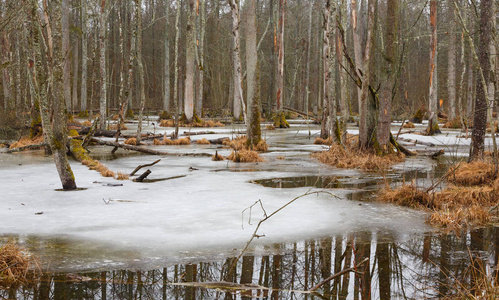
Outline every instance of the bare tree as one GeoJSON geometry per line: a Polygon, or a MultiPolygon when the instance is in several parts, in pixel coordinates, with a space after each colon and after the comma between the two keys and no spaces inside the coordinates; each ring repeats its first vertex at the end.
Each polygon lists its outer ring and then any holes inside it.
{"type": "Polygon", "coordinates": [[[82,42],[82,63],[81,84],[81,88],[80,111],[80,115],[85,116],[88,114],[87,109],[87,96],[88,92],[87,87],[87,77],[88,67],[87,63],[88,59],[88,45],[87,21],[87,11],[86,0],[81,0],[81,24],[82,36],[81,34],[82,42]]]}
{"type": "MultiPolygon", "coordinates": [[[[449,100],[448,119],[451,120],[455,119],[456,115],[456,35],[453,29],[455,25],[454,14],[452,9],[449,9],[449,23],[451,27],[449,30],[448,56],[448,81],[448,96],[449,100]]],[[[449,7],[452,7],[452,0],[448,0],[449,7]]]]}
{"type": "Polygon", "coordinates": [[[438,99],[437,60],[438,51],[437,32],[437,0],[430,0],[430,24],[431,28],[430,51],[430,67],[429,90],[429,103],[428,110],[429,120],[427,130],[427,135],[433,135],[440,132],[438,124],[438,99]]]}
{"type": "Polygon", "coordinates": [[[187,122],[191,122],[193,118],[194,114],[194,99],[195,95],[194,90],[195,61],[196,36],[195,31],[195,15],[196,17],[195,8],[196,4],[195,0],[188,0],[188,17],[186,31],[186,77],[185,82],[184,105],[184,111],[187,122]]]}
{"type": "Polygon", "coordinates": [[[274,126],[280,128],[285,128],[289,127],[289,123],[286,121],[283,108],[284,104],[285,89],[284,88],[284,38],[285,18],[286,6],[287,0],[279,0],[279,14],[277,38],[277,78],[276,82],[277,86],[276,103],[276,114],[274,122],[274,126]]]}
{"type": "Polygon", "coordinates": [[[62,0],[62,21],[61,19],[62,27],[62,51],[64,59],[63,60],[63,75],[64,97],[65,103],[67,111],[70,111],[71,107],[71,88],[70,75],[71,71],[70,58],[70,46],[69,23],[69,15],[70,5],[68,0],[62,0]]]}
{"type": "Polygon", "coordinates": [[[107,117],[107,80],[106,57],[106,39],[107,23],[106,19],[107,9],[106,0],[101,0],[100,8],[99,21],[99,59],[100,89],[101,87],[99,105],[100,109],[100,127],[101,129],[105,128],[107,117]]]}
{"type": "Polygon", "coordinates": [[[137,133],[137,145],[139,145],[141,140],[142,127],[143,111],[145,107],[145,92],[144,69],[142,59],[142,0],[135,0],[135,19],[134,34],[136,37],[136,42],[135,49],[133,49],[138,68],[139,83],[140,85],[139,89],[140,93],[140,101],[138,122],[137,133]]]}
{"type": "Polygon", "coordinates": [[[164,69],[164,84],[163,107],[163,111],[167,113],[171,113],[170,110],[170,59],[169,34],[169,10],[170,4],[167,0],[165,3],[165,29],[164,35],[165,33],[164,40],[165,38],[164,45],[164,52],[165,50],[164,57],[165,62],[164,69]]]}
{"type": "Polygon", "coordinates": [[[232,53],[233,61],[233,82],[234,88],[233,111],[234,117],[236,120],[241,118],[243,114],[245,122],[247,122],[246,114],[246,110],[243,97],[242,80],[242,70],[240,54],[240,42],[239,31],[240,19],[239,0],[229,0],[229,4],[231,8],[232,18],[233,49],[232,53]]]}

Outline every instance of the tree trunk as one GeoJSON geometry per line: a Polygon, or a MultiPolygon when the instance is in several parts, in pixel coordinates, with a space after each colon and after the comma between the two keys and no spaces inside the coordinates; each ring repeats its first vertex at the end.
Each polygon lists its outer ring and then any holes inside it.
{"type": "Polygon", "coordinates": [[[87,113],[87,76],[88,68],[87,70],[88,52],[87,43],[88,39],[87,26],[87,11],[86,0],[81,0],[81,20],[82,18],[81,24],[82,36],[81,34],[82,40],[82,64],[81,83],[81,87],[80,112],[84,117],[87,113]]]}
{"type": "Polygon", "coordinates": [[[307,39],[306,70],[305,91],[304,108],[298,108],[307,113],[307,119],[308,117],[309,107],[310,85],[310,77],[311,55],[311,51],[312,29],[312,24],[313,26],[312,20],[314,1],[310,1],[309,6],[309,19],[307,39]]]}
{"type": "Polygon", "coordinates": [[[106,58],[106,32],[107,28],[106,15],[106,0],[101,0],[99,20],[99,46],[100,50],[99,54],[100,84],[100,98],[99,102],[100,112],[100,129],[105,129],[107,118],[106,103],[107,105],[107,81],[106,58]]]}
{"type": "MultiPolygon", "coordinates": [[[[349,118],[349,106],[348,95],[347,91],[348,87],[347,83],[348,79],[348,75],[344,67],[346,62],[345,56],[342,53],[343,46],[343,42],[340,36],[339,28],[337,28],[337,33],[336,37],[337,47],[336,51],[337,55],[338,65],[339,97],[339,101],[341,116],[341,122],[340,131],[346,130],[346,126],[349,118]]],[[[347,0],[340,0],[340,4],[339,2],[336,15],[337,17],[337,22],[343,27],[347,28],[347,17],[346,19],[347,11],[347,0]]]]}
{"type": "Polygon", "coordinates": [[[361,149],[372,149],[374,146],[374,142],[376,138],[376,130],[375,128],[377,124],[376,115],[376,107],[374,99],[370,95],[370,86],[372,79],[374,57],[374,43],[376,39],[376,27],[375,17],[376,19],[375,11],[376,13],[377,0],[369,0],[368,9],[368,29],[363,64],[362,90],[361,97],[361,105],[359,125],[359,145],[361,149]]]}
{"type": "Polygon", "coordinates": [[[429,90],[429,98],[428,115],[429,120],[427,130],[427,135],[433,135],[440,132],[438,124],[438,95],[437,64],[437,57],[438,53],[437,44],[437,0],[430,0],[430,23],[431,29],[430,52],[430,67],[429,90]]]}
{"type": "Polygon", "coordinates": [[[324,18],[324,32],[323,36],[324,40],[324,49],[323,53],[324,57],[323,61],[324,63],[324,100],[327,108],[328,106],[329,122],[327,118],[323,118],[322,123],[330,123],[327,127],[327,133],[321,134],[325,137],[326,136],[331,137],[334,143],[341,143],[341,137],[340,130],[337,118],[337,100],[336,100],[335,61],[336,61],[334,48],[335,44],[335,23],[337,19],[337,11],[335,5],[331,4],[332,0],[328,0],[325,5],[324,18]]]}
{"type": "Polygon", "coordinates": [[[205,8],[206,0],[198,0],[199,10],[198,14],[200,19],[200,27],[198,48],[199,52],[198,59],[199,57],[198,67],[199,71],[198,84],[197,96],[196,107],[196,114],[202,118],[203,112],[204,83],[205,57],[204,59],[205,53],[205,46],[204,44],[206,28],[206,10],[205,8]]]}
{"type": "Polygon", "coordinates": [[[175,39],[175,48],[174,71],[174,89],[173,98],[174,96],[173,102],[174,108],[173,108],[175,115],[174,119],[175,121],[175,131],[174,138],[178,137],[179,110],[178,94],[179,88],[178,89],[179,68],[178,63],[180,30],[179,26],[180,16],[181,2],[179,2],[177,6],[176,13],[175,30],[176,34],[175,39]]]}
{"type": "MultiPolygon", "coordinates": [[[[448,121],[455,119],[456,115],[456,35],[453,29],[455,25],[453,9],[449,9],[449,21],[450,27],[449,32],[448,55],[448,96],[449,100],[448,107],[448,121]]],[[[449,3],[454,0],[448,0],[449,4],[449,7],[452,7],[452,3],[449,3]]]]}
{"type": "Polygon", "coordinates": [[[483,159],[484,153],[484,143],[487,119],[488,100],[487,97],[487,86],[489,82],[490,74],[491,70],[489,53],[493,30],[492,26],[493,8],[492,2],[495,0],[482,0],[480,3],[480,26],[479,30],[480,40],[478,46],[478,60],[481,71],[479,76],[477,76],[476,89],[475,108],[473,124],[472,143],[472,148],[470,157],[470,161],[478,159],[483,159]]]}
{"type": "MultiPolygon", "coordinates": [[[[12,108],[12,100],[11,81],[11,77],[10,68],[5,67],[2,72],[3,74],[2,84],[4,96],[4,110],[6,112],[12,108]]],[[[9,65],[11,60],[10,55],[10,43],[6,30],[3,34],[2,32],[0,37],[1,41],[1,54],[2,58],[1,65],[9,65]]]]}
{"type": "Polygon", "coordinates": [[[165,28],[164,57],[165,62],[164,67],[164,84],[163,107],[163,111],[171,114],[170,109],[170,58],[169,35],[169,9],[170,3],[165,1],[165,28]]]}
{"type": "Polygon", "coordinates": [[[188,13],[188,17],[186,31],[186,75],[185,83],[184,104],[184,111],[186,120],[189,124],[192,121],[194,113],[194,99],[195,95],[194,90],[195,59],[196,38],[195,31],[195,13],[196,5],[195,0],[189,0],[188,5],[189,6],[188,13]]]}
{"type": "Polygon", "coordinates": [[[247,76],[247,108],[248,106],[247,134],[248,144],[250,147],[255,146],[259,143],[261,139],[260,116],[260,91],[259,74],[257,48],[257,40],[256,15],[255,0],[250,0],[247,2],[246,13],[246,54],[247,76]]]}
{"type": "MultiPolygon", "coordinates": [[[[359,75],[363,74],[362,69],[363,64],[362,59],[362,53],[360,35],[360,30],[358,22],[357,1],[355,0],[351,0],[351,18],[353,37],[353,46],[356,71],[359,75]]],[[[361,110],[361,104],[362,88],[357,85],[357,90],[358,102],[359,114],[361,110]]]]}
{"type": "Polygon", "coordinates": [[[396,71],[396,64],[398,49],[398,36],[399,14],[400,0],[388,0],[387,7],[386,25],[385,32],[385,49],[383,57],[382,76],[380,105],[379,112],[379,122],[377,135],[379,145],[383,153],[387,153],[391,152],[390,139],[391,112],[392,102],[394,95],[393,91],[394,91],[396,71]]]}
{"type": "Polygon", "coordinates": [[[228,0],[231,7],[232,19],[233,49],[232,53],[233,61],[233,86],[234,84],[233,113],[235,120],[240,120],[243,115],[246,123],[246,111],[243,97],[242,80],[242,70],[240,54],[240,46],[239,27],[240,21],[239,0],[228,0]]]}
{"type": "Polygon", "coordinates": [[[70,47],[69,22],[69,15],[70,5],[68,0],[62,0],[62,17],[61,21],[62,25],[62,41],[63,67],[63,83],[64,89],[63,94],[67,111],[71,111],[71,88],[70,75],[71,77],[70,52],[71,48],[70,47]]]}
{"type": "MultiPolygon", "coordinates": [[[[74,63],[73,72],[73,86],[72,99],[71,112],[73,112],[77,109],[78,101],[78,75],[77,77],[79,66],[79,46],[78,39],[76,36],[75,41],[73,56],[74,63]]],[[[69,107],[68,110],[70,109],[69,107]]]]}
{"type": "Polygon", "coordinates": [[[140,94],[140,104],[138,121],[137,134],[137,145],[139,145],[141,138],[142,124],[143,112],[145,105],[145,90],[144,73],[144,69],[142,59],[142,0],[135,0],[135,27],[136,43],[135,47],[136,59],[138,67],[139,84],[140,94]]]}
{"type": "Polygon", "coordinates": [[[279,14],[277,38],[277,72],[276,83],[277,87],[276,100],[276,114],[274,122],[274,126],[278,128],[285,128],[290,127],[285,118],[283,109],[285,93],[284,84],[284,38],[285,16],[286,6],[287,0],[279,0],[279,14]]]}

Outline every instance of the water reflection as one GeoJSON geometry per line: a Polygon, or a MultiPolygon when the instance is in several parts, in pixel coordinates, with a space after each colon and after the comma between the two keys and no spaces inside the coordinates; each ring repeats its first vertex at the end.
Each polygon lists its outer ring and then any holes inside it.
{"type": "Polygon", "coordinates": [[[29,287],[10,288],[0,291],[0,298],[13,299],[258,299],[399,299],[404,298],[421,299],[457,296],[464,298],[482,293],[487,283],[478,270],[490,270],[495,272],[499,257],[499,227],[491,227],[462,233],[458,236],[453,234],[440,235],[434,234],[414,237],[403,242],[396,242],[396,238],[390,232],[359,232],[318,239],[266,246],[243,257],[239,263],[237,273],[228,272],[234,258],[229,257],[215,261],[192,262],[148,270],[122,270],[100,271],[79,274],[67,273],[46,273],[29,287]],[[190,286],[174,285],[183,282],[217,282],[222,281],[245,284],[255,284],[268,288],[268,290],[228,291],[190,286]],[[353,267],[352,272],[348,272],[327,282],[318,289],[316,294],[303,293],[332,275],[353,267]],[[369,259],[367,264],[356,267],[363,259],[369,259]]]}

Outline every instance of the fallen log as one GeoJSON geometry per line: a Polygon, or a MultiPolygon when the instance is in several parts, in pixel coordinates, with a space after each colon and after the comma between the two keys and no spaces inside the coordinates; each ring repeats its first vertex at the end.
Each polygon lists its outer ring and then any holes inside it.
{"type": "Polygon", "coordinates": [[[182,135],[183,136],[192,136],[199,135],[212,134],[216,134],[216,132],[212,131],[206,131],[192,132],[184,131],[182,135]]]}
{"type": "Polygon", "coordinates": [[[147,176],[151,174],[151,172],[149,169],[147,170],[137,178],[133,179],[134,182],[142,182],[147,176]]]}
{"type": "Polygon", "coordinates": [[[223,138],[208,140],[210,143],[211,144],[213,144],[222,145],[224,141],[229,140],[231,139],[228,137],[223,137],[223,138]]]}
{"type": "Polygon", "coordinates": [[[414,140],[403,138],[399,138],[399,140],[409,143],[414,143],[415,145],[418,144],[431,147],[435,147],[436,145],[432,143],[428,142],[418,141],[419,140],[414,140]]]}
{"type": "Polygon", "coordinates": [[[129,176],[133,176],[138,171],[142,168],[152,166],[158,163],[161,159],[159,159],[153,162],[154,163],[140,165],[135,168],[134,171],[132,171],[129,175],[129,176]]]}
{"type": "Polygon", "coordinates": [[[128,150],[140,152],[153,155],[177,156],[203,156],[210,157],[213,156],[207,153],[173,153],[161,151],[153,150],[148,148],[137,146],[120,143],[116,143],[112,141],[104,141],[96,138],[92,138],[92,142],[94,142],[100,145],[110,146],[113,147],[117,146],[123,149],[128,150]]]}
{"type": "Polygon", "coordinates": [[[42,143],[40,144],[36,144],[19,147],[7,150],[6,153],[10,153],[19,152],[26,150],[37,150],[46,146],[48,146],[48,144],[46,143],[42,143]]]}
{"type": "Polygon", "coordinates": [[[397,150],[405,155],[409,156],[413,156],[416,155],[416,154],[412,152],[403,146],[399,144],[393,136],[391,132],[390,135],[390,142],[397,150]]]}

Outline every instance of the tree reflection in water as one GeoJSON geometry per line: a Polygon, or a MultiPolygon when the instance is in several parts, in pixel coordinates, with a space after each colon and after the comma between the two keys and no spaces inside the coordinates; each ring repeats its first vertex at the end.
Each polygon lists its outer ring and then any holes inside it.
{"type": "Polygon", "coordinates": [[[250,299],[257,298],[280,299],[363,299],[438,298],[455,295],[465,296],[482,294],[484,287],[483,274],[475,270],[495,270],[499,259],[499,229],[494,227],[463,232],[458,236],[453,234],[443,235],[432,234],[410,238],[403,242],[394,242],[395,238],[390,233],[367,231],[286,244],[276,244],[262,247],[256,252],[246,254],[238,264],[238,273],[228,278],[229,268],[234,258],[229,257],[219,261],[200,262],[148,270],[116,270],[84,273],[74,278],[66,274],[43,274],[32,286],[11,288],[0,290],[0,298],[13,299],[250,299]],[[269,291],[227,292],[216,289],[174,285],[181,282],[215,282],[226,281],[244,284],[257,284],[269,288],[269,291]],[[353,273],[347,273],[323,285],[316,294],[302,293],[331,275],[350,267],[368,257],[370,262],[360,267],[353,273]],[[88,277],[89,281],[81,281],[77,278],[88,277]]]}

